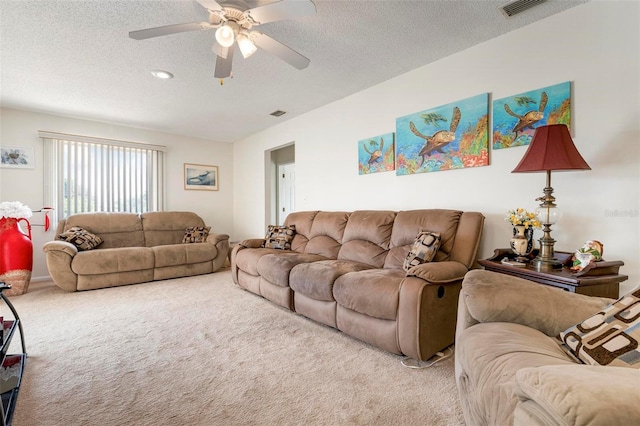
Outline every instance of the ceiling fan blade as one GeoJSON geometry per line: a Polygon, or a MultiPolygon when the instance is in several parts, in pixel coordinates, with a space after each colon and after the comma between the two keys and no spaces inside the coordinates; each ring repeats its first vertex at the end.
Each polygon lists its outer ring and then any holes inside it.
{"type": "Polygon", "coordinates": [[[252,37],[255,45],[276,56],[298,69],[304,69],[309,65],[310,60],[294,50],[272,38],[264,34],[257,32],[253,32],[252,37]]]}
{"type": "Polygon", "coordinates": [[[209,22],[194,22],[192,23],[176,24],[134,31],[129,32],[129,37],[133,39],[140,40],[167,35],[184,32],[199,30],[207,30],[213,27],[209,22]]]}
{"type": "Polygon", "coordinates": [[[306,16],[310,16],[316,14],[316,6],[311,0],[285,0],[276,2],[257,7],[246,11],[257,24],[262,24],[279,20],[290,19],[306,16]]]}
{"type": "Polygon", "coordinates": [[[230,77],[232,69],[232,62],[233,58],[234,48],[228,49],[228,53],[226,58],[219,56],[216,58],[216,62],[214,76],[216,78],[224,79],[225,78],[230,77]]]}
{"type": "Polygon", "coordinates": [[[205,8],[209,10],[222,10],[222,6],[219,4],[214,0],[196,0],[197,2],[205,8]]]}
{"type": "Polygon", "coordinates": [[[218,44],[219,43],[214,43],[212,47],[212,51],[218,56],[223,58],[226,59],[228,55],[229,49],[228,47],[224,47],[218,44]]]}

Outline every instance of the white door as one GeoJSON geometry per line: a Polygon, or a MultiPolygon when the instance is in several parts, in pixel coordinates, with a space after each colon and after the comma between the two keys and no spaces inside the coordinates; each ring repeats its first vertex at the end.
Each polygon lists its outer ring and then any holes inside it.
{"type": "Polygon", "coordinates": [[[288,163],[286,164],[279,164],[277,168],[278,178],[278,189],[277,196],[278,200],[277,202],[278,224],[283,225],[284,221],[288,214],[294,211],[295,201],[294,195],[295,167],[295,163],[288,163]]]}

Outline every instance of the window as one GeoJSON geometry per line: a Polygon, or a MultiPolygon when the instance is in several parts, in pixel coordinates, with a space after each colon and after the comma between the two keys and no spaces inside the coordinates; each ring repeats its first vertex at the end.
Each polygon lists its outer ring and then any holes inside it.
{"type": "Polygon", "coordinates": [[[59,219],[73,214],[87,212],[129,212],[138,213],[163,210],[164,198],[164,157],[165,147],[153,145],[47,132],[40,132],[40,137],[44,140],[45,205],[53,207],[59,219]]]}

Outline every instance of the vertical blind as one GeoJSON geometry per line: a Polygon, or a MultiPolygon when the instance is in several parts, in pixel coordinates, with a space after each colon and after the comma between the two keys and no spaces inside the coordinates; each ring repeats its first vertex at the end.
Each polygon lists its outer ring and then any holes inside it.
{"type": "Polygon", "coordinates": [[[59,219],[73,214],[87,212],[131,212],[138,213],[164,210],[164,153],[167,148],[160,146],[73,135],[60,134],[40,131],[39,135],[44,140],[45,188],[45,205],[54,207],[59,219]]]}

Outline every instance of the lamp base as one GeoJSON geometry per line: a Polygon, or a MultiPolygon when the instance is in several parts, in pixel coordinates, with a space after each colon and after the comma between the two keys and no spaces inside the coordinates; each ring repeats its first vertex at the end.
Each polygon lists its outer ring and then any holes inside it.
{"type": "Polygon", "coordinates": [[[537,272],[554,271],[563,268],[563,263],[555,258],[548,259],[544,259],[540,257],[536,257],[531,261],[531,265],[537,272]]]}

